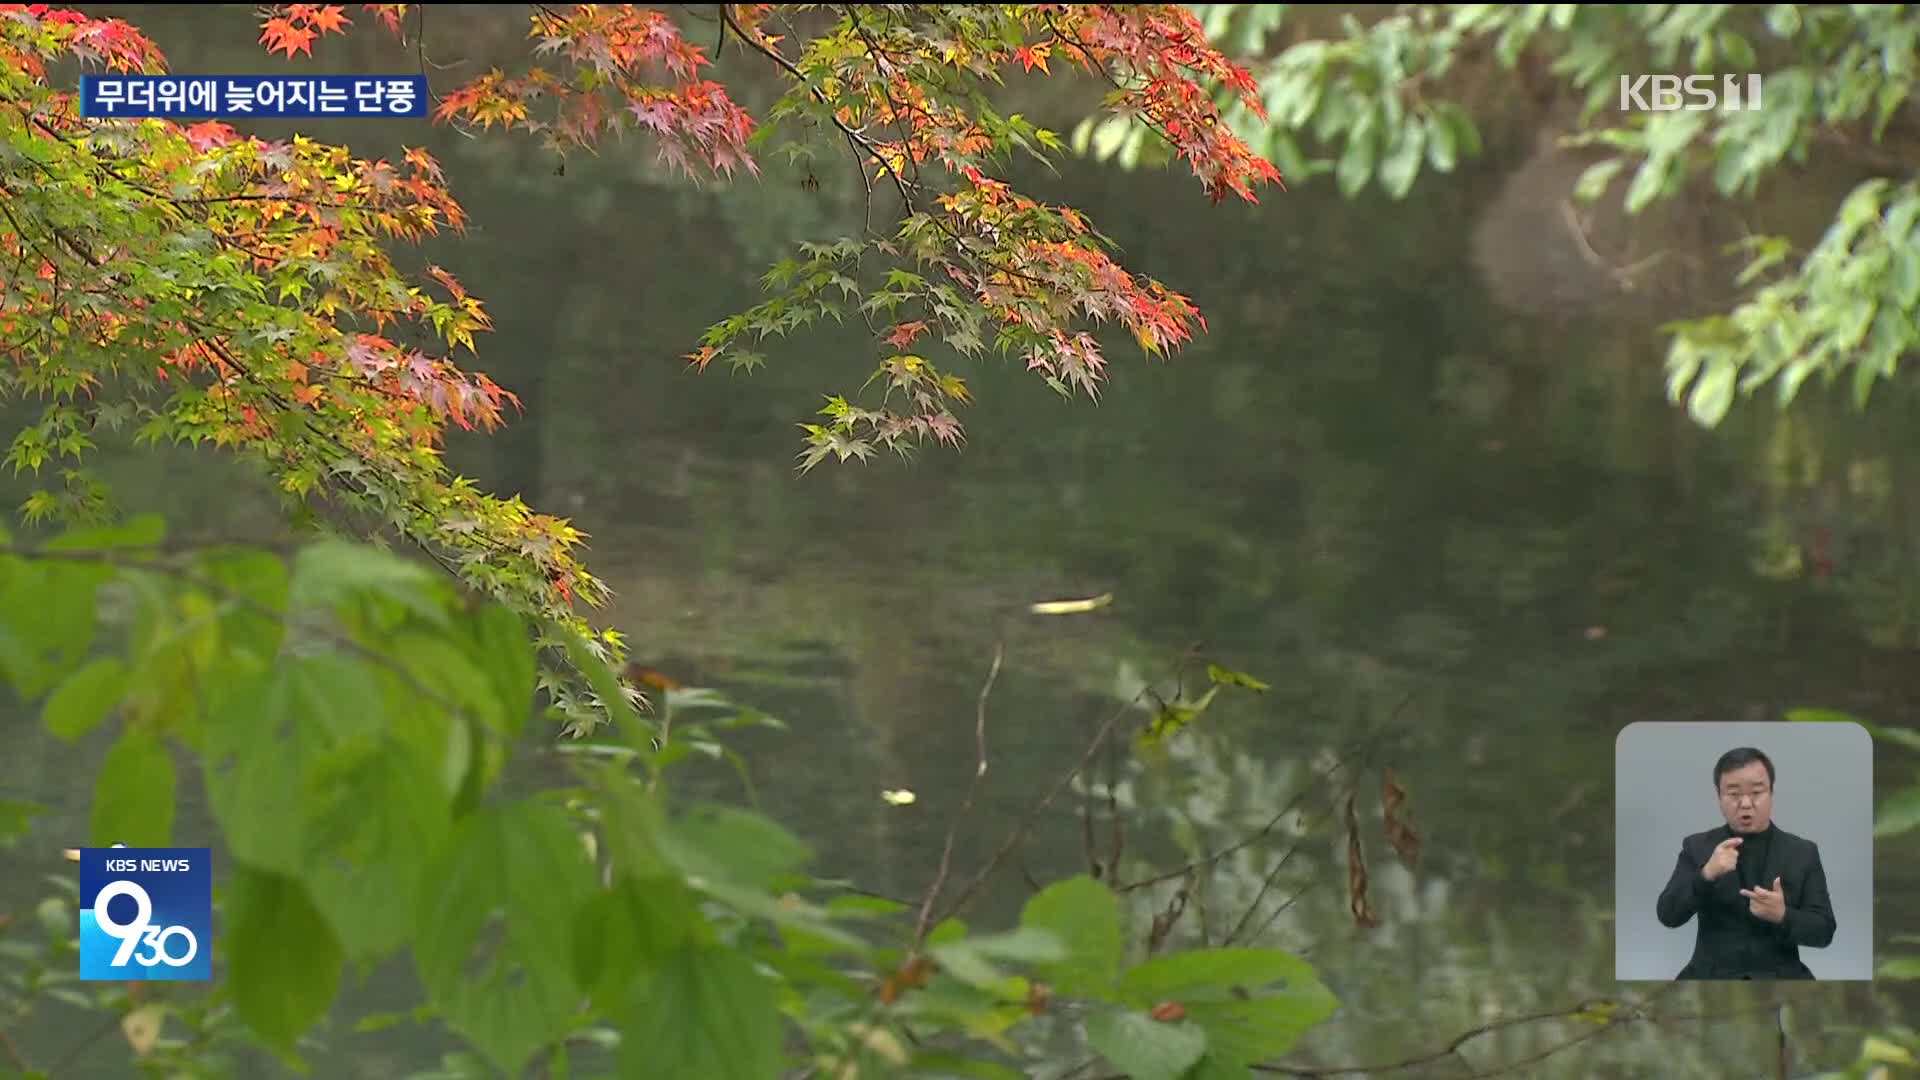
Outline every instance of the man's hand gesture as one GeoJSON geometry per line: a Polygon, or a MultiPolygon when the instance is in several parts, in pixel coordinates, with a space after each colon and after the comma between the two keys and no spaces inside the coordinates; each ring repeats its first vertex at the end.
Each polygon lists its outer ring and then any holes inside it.
{"type": "Polygon", "coordinates": [[[1749,910],[1755,916],[1770,923],[1779,924],[1783,922],[1785,914],[1784,892],[1780,878],[1776,877],[1771,890],[1763,886],[1750,889],[1741,889],[1741,895],[1749,899],[1749,910]]]}
{"type": "Polygon", "coordinates": [[[1706,880],[1711,882],[1736,869],[1738,849],[1743,842],[1742,838],[1735,836],[1723,841],[1717,846],[1702,869],[1702,873],[1706,880]]]}

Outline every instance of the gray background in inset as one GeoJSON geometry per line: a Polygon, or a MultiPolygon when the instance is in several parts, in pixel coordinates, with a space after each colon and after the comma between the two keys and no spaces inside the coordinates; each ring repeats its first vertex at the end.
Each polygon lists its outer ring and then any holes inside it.
{"type": "Polygon", "coordinates": [[[1849,722],[1637,722],[1627,726],[1616,739],[1616,823],[1615,904],[1616,979],[1671,981],[1688,962],[1696,935],[1696,921],[1668,930],[1655,915],[1656,900],[1672,874],[1684,836],[1724,825],[1713,783],[1713,767],[1721,753],[1739,746],[1754,746],[1771,757],[1777,774],[1773,811],[1774,825],[1818,845],[1838,926],[1832,942],[1825,949],[1801,948],[1800,957],[1819,980],[1864,980],[1872,978],[1872,867],[1873,849],[1872,742],[1866,730],[1849,722]]]}

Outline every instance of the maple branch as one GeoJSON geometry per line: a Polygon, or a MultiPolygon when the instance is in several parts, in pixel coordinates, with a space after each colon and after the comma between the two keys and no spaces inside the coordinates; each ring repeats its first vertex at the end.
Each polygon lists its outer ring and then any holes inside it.
{"type": "MultiPolygon", "coordinates": [[[[739,24],[726,4],[720,5],[720,14],[725,26],[738,36],[748,47],[774,61],[811,94],[822,105],[830,104],[824,93],[815,87],[802,71],[776,49],[761,42],[746,32],[739,24]]],[[[912,210],[913,200],[909,183],[878,151],[872,142],[829,110],[828,118],[855,147],[866,150],[892,178],[907,208],[912,210]]],[[[857,163],[864,177],[864,163],[857,163]]]]}
{"type": "Polygon", "coordinates": [[[959,826],[970,814],[978,788],[988,769],[986,730],[988,700],[1000,672],[1004,656],[1004,644],[996,643],[991,666],[977,697],[975,734],[976,750],[976,768],[966,790],[960,809],[949,824],[937,872],[921,903],[909,953],[917,952],[932,923],[933,907],[946,883],[951,867],[951,857],[959,826]]]}
{"type": "MultiPolygon", "coordinates": [[[[900,119],[902,110],[887,85],[887,72],[882,68],[879,88],[893,115],[893,128],[900,137],[903,150],[907,150],[906,160],[913,168],[917,187],[920,175],[919,163],[911,154],[911,139],[900,119]]],[[[860,18],[856,7],[852,5],[839,5],[839,9],[866,46],[870,54],[882,65],[899,66],[892,56],[875,41],[860,18]]]]}

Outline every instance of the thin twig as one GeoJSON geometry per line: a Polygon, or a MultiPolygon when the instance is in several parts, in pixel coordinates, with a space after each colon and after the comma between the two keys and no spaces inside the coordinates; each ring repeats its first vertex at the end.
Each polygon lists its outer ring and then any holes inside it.
{"type": "Polygon", "coordinates": [[[988,770],[986,731],[988,701],[1002,666],[1004,655],[1004,643],[996,643],[991,667],[977,697],[975,736],[976,748],[976,768],[966,790],[960,809],[949,824],[938,869],[921,904],[915,926],[912,949],[918,950],[932,924],[933,909],[950,873],[952,852],[960,825],[968,817],[973,806],[979,785],[988,770]]]}
{"type": "MultiPolygon", "coordinates": [[[[746,45],[772,60],[809,92],[822,105],[830,104],[825,94],[809,80],[801,70],[777,50],[761,42],[742,28],[726,5],[721,5],[721,19],[746,45]]],[[[851,143],[868,152],[892,179],[907,208],[912,210],[913,202],[910,184],[864,135],[829,111],[828,116],[831,121],[851,143]]],[[[864,175],[864,163],[861,168],[864,175]]]]}
{"type": "MultiPolygon", "coordinates": [[[[1086,770],[1120,720],[1151,691],[1149,687],[1143,688],[1122,704],[1104,721],[1073,767],[1055,782],[1028,811],[989,860],[960,891],[958,896],[947,908],[948,916],[960,909],[997,869],[1033,828],[1041,814],[1045,812],[1076,777],[1086,770]]],[[[1180,663],[1184,664],[1187,658],[1183,657],[1180,663]]]]}
{"type": "Polygon", "coordinates": [[[0,1030],[0,1050],[4,1051],[7,1058],[12,1064],[15,1070],[22,1073],[29,1072],[28,1066],[4,1028],[0,1030]]]}
{"type": "Polygon", "coordinates": [[[1265,877],[1260,888],[1244,913],[1222,941],[1223,946],[1230,945],[1237,939],[1260,908],[1266,896],[1300,846],[1296,840],[1285,852],[1272,869],[1265,877]]]}
{"type": "MultiPolygon", "coordinates": [[[[1261,828],[1218,850],[1170,871],[1119,886],[1120,892],[1129,892],[1179,878],[1209,867],[1267,837],[1318,787],[1318,783],[1306,786],[1273,815],[1261,828]]],[[[1361,756],[1373,748],[1370,742],[1362,742],[1349,749],[1319,780],[1324,783],[1354,762],[1355,758],[1361,756]]],[[[1373,737],[1376,741],[1390,731],[1415,696],[1410,690],[1394,708],[1387,721],[1373,737]]]]}

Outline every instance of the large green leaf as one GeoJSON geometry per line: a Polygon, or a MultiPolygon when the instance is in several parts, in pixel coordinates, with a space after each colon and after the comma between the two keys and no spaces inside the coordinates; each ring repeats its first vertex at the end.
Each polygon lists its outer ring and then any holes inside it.
{"type": "Polygon", "coordinates": [[[505,730],[509,738],[516,737],[531,714],[537,679],[536,656],[524,622],[519,615],[501,605],[489,605],[480,612],[473,629],[475,658],[491,677],[505,720],[505,730]]]}
{"type": "Polygon", "coordinates": [[[136,728],[125,730],[106,753],[96,778],[89,834],[95,847],[123,843],[133,847],[169,845],[175,809],[176,775],[173,759],[166,745],[150,732],[136,728]]]}
{"type": "Polygon", "coordinates": [[[1019,980],[1002,971],[996,962],[1003,961],[1031,964],[1041,968],[1064,961],[1068,954],[1060,939],[1053,932],[1035,927],[1023,926],[1005,933],[963,937],[935,944],[930,936],[928,952],[945,973],[970,985],[1003,996],[1018,996],[1026,992],[1019,980]]]}
{"type": "Polygon", "coordinates": [[[95,590],[112,573],[102,566],[65,564],[31,564],[21,560],[0,559],[0,669],[23,699],[36,700],[81,664],[93,646],[96,623],[95,590]]]}
{"type": "Polygon", "coordinates": [[[229,694],[205,733],[205,774],[210,803],[235,858],[265,869],[296,875],[304,870],[303,824],[316,795],[324,803],[329,793],[313,790],[313,779],[330,759],[337,770],[336,750],[347,742],[375,744],[384,718],[379,684],[361,661],[324,654],[284,660],[268,674],[247,677],[229,694]]]}
{"type": "Polygon", "coordinates": [[[271,553],[242,548],[212,550],[199,558],[201,574],[225,593],[242,602],[226,607],[221,619],[223,640],[229,648],[248,651],[262,657],[271,657],[277,654],[284,636],[285,621],[281,614],[286,611],[290,589],[289,573],[282,560],[271,553]]]}
{"type": "Polygon", "coordinates": [[[1206,1029],[1210,1048],[1228,1062],[1248,1063],[1273,1057],[1290,1050],[1304,1032],[1328,1019],[1339,1004],[1306,961],[1282,951],[1246,948],[1217,948],[1167,954],[1142,963],[1123,974],[1119,989],[1126,1000],[1143,1007],[1167,1000],[1180,1003],[1191,1020],[1206,1029]]]}
{"type": "Polygon", "coordinates": [[[697,804],[668,826],[661,837],[661,852],[691,878],[709,879],[764,890],[779,876],[804,866],[812,854],[805,844],[769,818],[747,810],[715,804],[697,804]]]}
{"type": "Polygon", "coordinates": [[[419,564],[367,545],[328,540],[305,547],[296,557],[289,587],[289,606],[300,609],[316,608],[329,610],[358,595],[375,595],[396,603],[432,623],[444,625],[446,618],[443,582],[419,564]]]}
{"type": "Polygon", "coordinates": [[[1075,996],[1101,996],[1110,993],[1118,976],[1123,957],[1122,915],[1117,899],[1108,887],[1083,874],[1051,885],[1027,901],[1020,924],[1051,933],[1063,944],[1066,954],[1062,960],[1045,965],[1041,970],[1060,992],[1075,996]]]}
{"type": "Polygon", "coordinates": [[[772,982],[757,972],[749,958],[734,950],[717,946],[686,944],[664,961],[636,990],[622,1024],[622,1075],[692,1080],[768,1080],[781,1074],[782,1021],[772,982]]]}
{"type": "Polygon", "coordinates": [[[440,705],[468,712],[479,719],[490,731],[507,735],[507,712],[495,682],[462,651],[438,634],[407,633],[396,636],[391,643],[392,654],[422,686],[433,691],[440,705]]]}
{"type": "Polygon", "coordinates": [[[284,1053],[290,1053],[298,1039],[327,1014],[339,990],[343,965],[343,950],[299,881],[240,863],[230,882],[223,917],[226,926],[227,984],[239,1016],[248,1026],[284,1053]]]}
{"type": "Polygon", "coordinates": [[[117,657],[105,656],[94,659],[67,678],[47,699],[42,712],[43,724],[49,732],[64,740],[71,741],[87,734],[100,724],[120,700],[126,688],[127,670],[125,663],[117,657]]]}
{"type": "Polygon", "coordinates": [[[408,942],[428,866],[440,851],[450,831],[451,793],[411,746],[388,740],[344,747],[321,759],[310,777],[300,860],[315,906],[322,912],[350,959],[360,962],[381,959],[408,942]]]}
{"type": "Polygon", "coordinates": [[[691,937],[700,918],[693,896],[678,878],[659,876],[643,879],[622,877],[611,891],[595,894],[574,920],[573,961],[576,980],[601,1006],[623,1003],[636,977],[665,963],[691,937]]]}
{"type": "Polygon", "coordinates": [[[502,1070],[516,1075],[538,1048],[565,1035],[582,994],[573,977],[573,921],[596,890],[594,871],[578,835],[563,809],[545,802],[523,801],[483,808],[458,826],[426,877],[434,886],[423,893],[414,931],[414,955],[418,973],[440,1015],[502,1070]]]}
{"type": "Polygon", "coordinates": [[[1104,1008],[1089,1016],[1086,1022],[1086,1036],[1089,1045],[1132,1080],[1177,1080],[1207,1052],[1208,1035],[1199,1027],[1187,1022],[1162,1022],[1141,1011],[1104,1008]]]}
{"type": "Polygon", "coordinates": [[[157,731],[180,733],[197,746],[200,735],[197,723],[209,678],[229,677],[236,671],[259,666],[265,659],[251,652],[219,658],[223,645],[217,609],[204,592],[180,589],[175,582],[146,572],[125,576],[136,602],[132,641],[132,662],[123,709],[128,722],[143,724],[157,731]]]}
{"type": "Polygon", "coordinates": [[[616,871],[639,880],[680,870],[665,859],[660,850],[661,835],[666,826],[664,813],[652,793],[633,782],[618,765],[598,764],[587,770],[603,820],[600,834],[616,871]]]}

